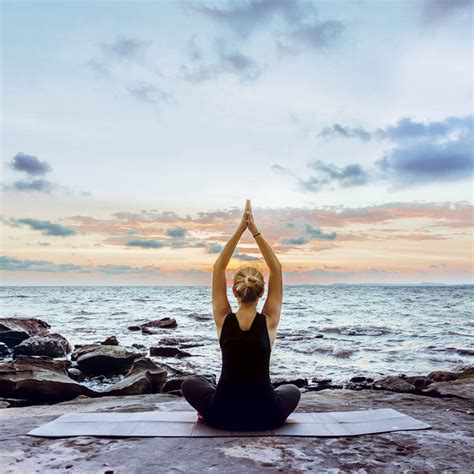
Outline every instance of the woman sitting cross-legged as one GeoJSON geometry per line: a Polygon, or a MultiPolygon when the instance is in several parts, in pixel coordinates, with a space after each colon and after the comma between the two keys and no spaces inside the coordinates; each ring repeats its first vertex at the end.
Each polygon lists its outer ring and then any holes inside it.
{"type": "Polygon", "coordinates": [[[280,318],[283,288],[282,277],[282,267],[277,257],[255,225],[249,200],[247,200],[245,211],[240,225],[224,248],[214,264],[213,272],[212,291],[213,314],[222,356],[222,364],[221,375],[216,386],[201,375],[188,376],[181,385],[183,396],[198,411],[200,419],[210,426],[228,430],[266,430],[281,426],[298,405],[301,395],[299,388],[293,384],[282,384],[275,388],[271,383],[269,369],[271,352],[280,318]],[[228,301],[225,270],[241,236],[247,228],[251,231],[270,271],[268,285],[268,294],[261,312],[256,309],[258,302],[263,295],[265,286],[263,274],[256,268],[252,266],[241,267],[234,275],[233,292],[240,306],[234,314],[228,301]]]}

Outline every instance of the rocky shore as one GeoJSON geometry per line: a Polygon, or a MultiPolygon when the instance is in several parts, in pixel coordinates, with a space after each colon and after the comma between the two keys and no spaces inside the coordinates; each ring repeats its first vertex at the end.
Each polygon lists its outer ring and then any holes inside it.
{"type": "MultiPolygon", "coordinates": [[[[178,323],[172,318],[164,318],[128,328],[133,331],[139,330],[145,333],[162,334],[159,344],[148,348],[140,343],[129,347],[122,346],[115,336],[90,344],[72,346],[60,333],[51,332],[49,324],[37,318],[0,318],[0,355],[3,361],[0,365],[0,404],[2,408],[62,402],[83,395],[93,398],[108,396],[138,395],[153,393],[165,393],[182,396],[180,386],[185,377],[192,374],[171,368],[163,359],[189,357],[193,356],[187,349],[193,348],[193,344],[180,343],[176,338],[169,337],[165,329],[176,327],[178,323]]],[[[473,400],[474,367],[461,367],[456,371],[443,371],[433,372],[425,376],[392,376],[375,379],[363,376],[355,376],[343,384],[333,384],[331,379],[314,377],[310,380],[303,378],[271,380],[275,387],[284,383],[295,383],[303,392],[333,389],[366,390],[382,390],[441,398],[448,397],[473,400]]],[[[211,382],[216,383],[216,374],[204,374],[211,382]]]]}

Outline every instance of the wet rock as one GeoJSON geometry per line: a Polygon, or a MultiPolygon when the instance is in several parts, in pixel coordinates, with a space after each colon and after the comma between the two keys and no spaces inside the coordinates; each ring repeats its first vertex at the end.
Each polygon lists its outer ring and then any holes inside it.
{"type": "Polygon", "coordinates": [[[192,354],[188,352],[180,350],[179,348],[170,346],[160,346],[156,347],[150,347],[150,356],[175,357],[180,357],[191,356],[192,354]]]}
{"type": "Polygon", "coordinates": [[[86,378],[85,374],[78,369],[79,368],[72,367],[68,369],[68,375],[74,380],[78,382],[81,382],[85,380],[86,378]]]}
{"type": "Polygon", "coordinates": [[[113,346],[96,344],[86,345],[74,352],[72,358],[77,361],[78,368],[86,375],[105,375],[124,374],[129,371],[134,360],[142,355],[138,353],[129,351],[124,346],[113,346]]]}
{"type": "Polygon", "coordinates": [[[177,327],[177,323],[175,319],[169,317],[165,317],[158,320],[152,321],[141,325],[141,327],[143,332],[143,328],[172,328],[177,327]]]}
{"type": "Polygon", "coordinates": [[[128,330],[133,331],[139,331],[141,330],[141,326],[133,325],[128,327],[128,330]]]}
{"type": "Polygon", "coordinates": [[[280,385],[285,384],[293,384],[299,387],[300,388],[308,385],[308,380],[305,378],[298,378],[291,380],[281,379],[277,379],[273,381],[272,382],[273,387],[275,388],[280,385]]]}
{"type": "Polygon", "coordinates": [[[142,344],[134,343],[133,345],[132,343],[132,347],[137,349],[140,350],[147,350],[147,347],[146,346],[142,344]]]}
{"type": "Polygon", "coordinates": [[[189,342],[183,342],[181,343],[180,344],[180,348],[184,349],[189,348],[199,347],[209,345],[205,343],[189,342]]]}
{"type": "Polygon", "coordinates": [[[176,390],[172,390],[166,393],[169,395],[173,395],[181,397],[183,397],[182,391],[180,389],[176,390]]]}
{"type": "Polygon", "coordinates": [[[4,356],[9,355],[10,351],[9,347],[4,343],[2,342],[0,342],[0,356],[4,356]]]}
{"type": "Polygon", "coordinates": [[[37,356],[42,356],[54,358],[59,357],[64,357],[71,352],[72,347],[68,340],[63,336],[57,333],[51,333],[41,336],[33,336],[26,339],[14,347],[13,353],[13,357],[16,357],[20,355],[37,356]]]}
{"type": "Polygon", "coordinates": [[[159,393],[163,391],[163,387],[167,379],[167,372],[165,368],[155,363],[147,357],[140,357],[134,361],[132,366],[123,379],[100,393],[107,395],[135,395],[151,393],[159,393]]]}
{"type": "Polygon", "coordinates": [[[169,346],[175,345],[179,345],[181,343],[175,338],[163,338],[158,342],[161,344],[169,346]]]}
{"type": "Polygon", "coordinates": [[[119,341],[117,339],[115,335],[107,337],[104,341],[103,340],[100,344],[104,345],[117,346],[119,345],[119,341]]]}
{"type": "Polygon", "coordinates": [[[50,328],[50,325],[44,321],[36,318],[16,318],[12,317],[10,318],[0,318],[0,342],[4,343],[9,347],[13,347],[19,344],[24,340],[32,336],[45,335],[50,328]]]}
{"type": "MultiPolygon", "coordinates": [[[[452,397],[471,400],[474,400],[474,366],[465,368],[461,371],[453,374],[457,378],[449,380],[431,383],[425,393],[432,396],[441,397],[452,397]]],[[[435,378],[447,379],[449,378],[446,374],[442,376],[437,375],[435,378]]]]}
{"type": "Polygon", "coordinates": [[[52,403],[72,399],[79,395],[93,396],[94,392],[70,378],[67,372],[71,361],[63,360],[57,360],[46,357],[20,356],[10,363],[0,364],[0,397],[9,398],[24,399],[32,403],[52,403]]]}
{"type": "Polygon", "coordinates": [[[208,314],[201,314],[195,312],[188,314],[188,316],[195,320],[200,321],[211,321],[212,319],[212,315],[208,314]]]}

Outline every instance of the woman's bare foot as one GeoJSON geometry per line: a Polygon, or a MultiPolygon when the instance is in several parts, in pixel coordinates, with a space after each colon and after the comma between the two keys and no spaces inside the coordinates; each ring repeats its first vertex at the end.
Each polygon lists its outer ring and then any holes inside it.
{"type": "Polygon", "coordinates": [[[198,413],[198,421],[204,421],[204,419],[203,415],[199,412],[198,413]]]}

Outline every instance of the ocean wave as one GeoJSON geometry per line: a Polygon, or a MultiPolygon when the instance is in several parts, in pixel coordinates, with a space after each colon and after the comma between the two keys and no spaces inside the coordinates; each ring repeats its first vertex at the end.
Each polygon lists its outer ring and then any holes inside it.
{"type": "Polygon", "coordinates": [[[329,327],[318,330],[324,333],[328,333],[344,335],[349,336],[379,336],[388,334],[392,332],[389,328],[385,327],[367,326],[338,326],[334,327],[329,327]]]}

